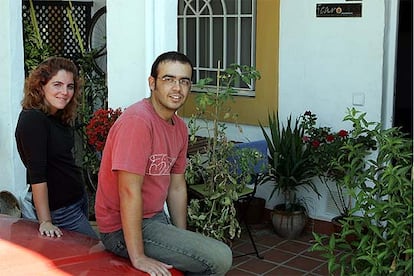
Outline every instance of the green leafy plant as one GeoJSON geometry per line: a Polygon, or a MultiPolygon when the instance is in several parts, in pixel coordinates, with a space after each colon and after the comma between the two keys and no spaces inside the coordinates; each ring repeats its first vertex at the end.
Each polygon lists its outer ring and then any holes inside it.
{"type": "Polygon", "coordinates": [[[87,127],[93,117],[94,112],[97,110],[108,110],[107,97],[108,92],[105,77],[106,76],[96,73],[93,60],[94,52],[86,52],[76,61],[80,64],[81,72],[84,82],[83,92],[81,96],[80,104],[78,108],[75,126],[77,142],[76,153],[82,164],[86,177],[87,175],[88,184],[92,190],[96,190],[96,180],[90,180],[97,177],[89,177],[90,174],[96,174],[100,163],[98,150],[88,143],[87,127]]]}
{"type": "MultiPolygon", "coordinates": [[[[118,110],[108,109],[108,105],[107,100],[108,92],[105,74],[100,71],[96,70],[94,59],[96,57],[96,53],[100,49],[92,49],[89,51],[85,49],[83,40],[78,25],[72,15],[73,6],[70,0],[69,4],[66,8],[66,13],[72,32],[74,40],[77,41],[80,51],[80,55],[76,61],[80,67],[80,72],[84,82],[83,92],[78,111],[75,127],[77,134],[77,154],[81,160],[88,186],[93,194],[96,190],[97,180],[97,175],[100,163],[100,154],[101,149],[97,148],[89,143],[91,132],[87,134],[89,124],[96,122],[96,110],[99,116],[103,112],[114,112],[106,115],[110,118],[116,118],[120,115],[118,110]]],[[[109,127],[114,123],[110,120],[107,122],[109,127]]],[[[105,141],[107,134],[103,137],[105,141]]]]}
{"type": "Polygon", "coordinates": [[[304,129],[303,141],[310,146],[311,157],[311,161],[314,165],[316,173],[321,182],[326,186],[330,196],[342,217],[348,216],[352,201],[352,197],[347,192],[341,184],[341,180],[349,173],[344,168],[343,164],[348,162],[347,154],[350,154],[349,147],[351,146],[357,148],[360,156],[357,160],[360,164],[359,168],[363,169],[364,160],[372,151],[376,149],[376,143],[372,137],[371,131],[369,128],[370,124],[364,118],[365,114],[361,114],[359,120],[353,124],[352,130],[346,130],[342,129],[337,132],[332,131],[331,127],[323,126],[317,126],[317,115],[307,110],[301,117],[301,123],[304,129]]]}
{"type": "Polygon", "coordinates": [[[304,128],[298,117],[294,122],[291,116],[289,116],[285,125],[280,122],[277,114],[274,112],[268,115],[268,119],[270,134],[268,134],[264,126],[260,123],[260,127],[267,142],[269,151],[269,162],[270,166],[268,176],[264,179],[274,181],[274,186],[269,198],[271,198],[276,192],[283,195],[284,199],[285,209],[291,211],[303,209],[303,204],[299,204],[296,194],[299,186],[314,192],[320,196],[316,186],[312,180],[316,173],[312,161],[312,153],[309,145],[303,142],[304,132],[304,128]]]}
{"type": "Polygon", "coordinates": [[[55,50],[44,42],[41,37],[32,0],[29,0],[30,10],[29,8],[30,18],[23,20],[23,27],[24,49],[24,57],[25,75],[28,76],[31,70],[35,68],[39,64],[49,57],[55,55],[55,50]]]}
{"type": "Polygon", "coordinates": [[[227,242],[240,234],[240,227],[236,217],[236,211],[234,203],[238,198],[247,183],[251,183],[253,170],[261,156],[258,152],[250,149],[235,149],[234,142],[229,140],[226,135],[226,120],[236,122],[237,114],[232,112],[229,102],[233,100],[233,96],[236,92],[233,87],[234,81],[241,81],[248,83],[259,78],[261,74],[252,67],[233,64],[227,69],[222,72],[219,67],[217,74],[217,82],[215,87],[209,86],[211,79],[203,79],[196,85],[199,89],[206,92],[199,93],[196,98],[196,113],[190,119],[188,124],[190,132],[190,145],[197,142],[198,134],[206,136],[206,145],[204,149],[191,156],[186,173],[187,184],[204,184],[203,198],[193,198],[188,205],[188,226],[208,236],[227,242]]]}
{"type": "Polygon", "coordinates": [[[337,166],[343,168],[347,173],[346,177],[340,179],[342,185],[347,188],[350,194],[355,199],[354,206],[349,210],[350,215],[342,220],[343,227],[340,233],[325,236],[314,233],[316,242],[312,250],[321,251],[328,260],[328,268],[330,273],[339,272],[343,275],[412,275],[413,271],[413,231],[413,156],[412,139],[408,139],[398,128],[382,129],[381,123],[367,122],[364,118],[365,114],[350,108],[344,119],[354,124],[355,134],[370,132],[377,145],[377,151],[373,152],[368,159],[360,152],[360,148],[352,143],[345,143],[343,147],[346,151],[339,156],[337,166]],[[348,162],[339,162],[344,158],[348,162]]]}

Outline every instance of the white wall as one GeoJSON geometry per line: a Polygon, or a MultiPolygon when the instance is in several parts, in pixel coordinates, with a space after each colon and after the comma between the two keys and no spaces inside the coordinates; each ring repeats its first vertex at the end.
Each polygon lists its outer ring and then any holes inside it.
{"type": "MultiPolygon", "coordinates": [[[[385,6],[385,0],[365,0],[354,3],[362,3],[362,17],[346,18],[317,18],[315,14],[316,4],[331,1],[311,0],[281,0],[280,17],[281,22],[280,26],[279,71],[279,110],[280,118],[285,118],[290,114],[297,116],[308,110],[318,115],[319,123],[338,129],[349,127],[341,122],[347,107],[353,107],[367,113],[367,120],[391,122],[392,118],[389,111],[392,106],[392,91],[393,74],[395,57],[389,51],[395,48],[395,43],[392,39],[392,31],[386,33],[384,29],[395,30],[395,21],[391,27],[387,15],[390,9],[396,10],[389,1],[385,6]],[[389,82],[388,86],[384,86],[383,76],[387,76],[389,82]],[[389,59],[385,65],[384,59],[385,55],[389,59]],[[361,102],[356,101],[358,97],[363,98],[361,102]],[[388,103],[388,109],[382,106],[388,103]]],[[[309,212],[312,217],[323,219],[330,219],[333,213],[331,209],[327,208],[327,196],[319,200],[308,193],[302,193],[310,198],[311,205],[316,207],[309,212]]],[[[324,187],[320,185],[320,193],[327,195],[324,187]]],[[[346,1],[336,1],[336,3],[346,3],[346,1]]]]}
{"type": "Polygon", "coordinates": [[[18,115],[21,109],[20,103],[23,93],[24,76],[22,30],[22,15],[21,1],[9,0],[1,0],[0,4],[0,62],[1,66],[0,73],[1,92],[0,111],[0,174],[1,178],[0,183],[0,190],[7,190],[18,196],[24,190],[26,181],[25,176],[25,171],[17,152],[15,143],[14,132],[18,115]]]}
{"type": "Polygon", "coordinates": [[[396,70],[396,53],[398,42],[397,43],[398,36],[399,4],[400,1],[385,1],[385,11],[386,9],[384,36],[385,34],[384,45],[384,55],[383,94],[382,117],[381,121],[385,128],[393,127],[394,102],[396,70]]]}
{"type": "Polygon", "coordinates": [[[282,118],[291,113],[296,115],[308,110],[318,114],[324,124],[338,126],[345,112],[346,108],[354,106],[358,109],[368,112],[368,119],[381,120],[382,79],[383,67],[385,18],[384,1],[372,0],[362,1],[362,17],[348,18],[316,18],[315,13],[316,3],[330,1],[303,0],[296,1],[282,0],[280,12],[281,20],[280,34],[279,95],[279,111],[282,118]],[[362,95],[365,99],[363,105],[354,105],[353,99],[356,94],[362,95]]]}
{"type": "Polygon", "coordinates": [[[149,76],[152,63],[156,57],[164,51],[177,49],[176,26],[177,3],[176,0],[159,0],[155,1],[149,0],[140,1],[120,0],[107,0],[107,38],[108,60],[108,77],[109,105],[114,108],[119,107],[126,107],[135,102],[150,95],[147,80],[149,76]]]}

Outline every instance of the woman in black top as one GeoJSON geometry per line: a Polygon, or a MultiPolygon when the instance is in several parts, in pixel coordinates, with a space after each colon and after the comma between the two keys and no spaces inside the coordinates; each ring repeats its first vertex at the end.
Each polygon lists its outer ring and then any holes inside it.
{"type": "Polygon", "coordinates": [[[76,111],[81,85],[81,81],[77,68],[73,62],[67,59],[58,57],[53,57],[46,60],[33,70],[25,82],[24,95],[22,102],[22,110],[19,117],[15,133],[18,151],[27,171],[27,180],[31,187],[33,195],[33,201],[39,223],[39,230],[42,235],[53,237],[60,237],[63,233],[58,227],[79,232],[97,238],[96,234],[90,225],[88,219],[88,202],[84,187],[80,168],[76,166],[73,154],[74,140],[73,131],[71,124],[76,115],[76,111]]]}

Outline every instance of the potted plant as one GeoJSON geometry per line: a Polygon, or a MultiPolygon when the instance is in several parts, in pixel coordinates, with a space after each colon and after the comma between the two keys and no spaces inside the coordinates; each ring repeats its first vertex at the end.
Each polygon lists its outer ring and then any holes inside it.
{"type": "Polygon", "coordinates": [[[298,117],[294,122],[290,115],[285,125],[280,122],[278,116],[273,111],[273,115],[269,114],[268,119],[270,134],[267,133],[265,128],[261,123],[260,126],[268,145],[269,153],[269,163],[270,167],[268,176],[264,180],[272,180],[274,184],[270,199],[276,192],[283,196],[284,202],[275,206],[272,213],[272,220],[275,231],[279,236],[291,239],[295,238],[301,234],[306,224],[307,218],[306,206],[303,201],[298,199],[296,195],[297,190],[301,187],[314,192],[319,196],[320,195],[312,179],[315,175],[315,170],[312,164],[310,147],[302,141],[304,134],[304,129],[298,117]]]}
{"type": "Polygon", "coordinates": [[[260,73],[251,67],[233,64],[223,72],[218,68],[215,86],[207,86],[213,79],[203,79],[197,84],[197,88],[206,92],[198,94],[196,98],[196,113],[190,119],[188,125],[190,133],[190,146],[202,136],[206,145],[200,150],[190,156],[186,174],[186,178],[190,191],[196,191],[203,196],[191,198],[188,208],[188,223],[189,227],[203,234],[228,243],[234,238],[240,236],[240,227],[236,213],[235,203],[245,188],[246,184],[251,182],[254,166],[262,157],[257,151],[246,148],[242,149],[236,149],[235,142],[228,140],[226,133],[226,121],[236,122],[237,114],[232,112],[229,103],[233,98],[234,90],[233,86],[236,81],[240,81],[250,84],[252,80],[260,79],[260,73]]]}
{"type": "Polygon", "coordinates": [[[316,175],[325,186],[340,215],[333,217],[332,222],[335,228],[340,227],[340,221],[345,217],[349,216],[349,212],[352,204],[352,198],[345,187],[342,184],[342,179],[347,176],[349,172],[344,170],[343,163],[349,162],[348,157],[350,150],[344,145],[351,145],[358,150],[359,158],[354,160],[358,162],[359,169],[363,169],[364,160],[372,151],[376,149],[376,143],[372,136],[371,130],[368,127],[370,124],[366,122],[363,113],[357,124],[353,124],[353,128],[349,130],[342,129],[338,131],[333,131],[331,127],[323,126],[317,126],[317,115],[307,110],[301,117],[301,122],[304,129],[304,134],[303,141],[310,145],[311,157],[311,162],[315,165],[316,175]],[[363,122],[367,127],[362,127],[363,122]]]}
{"type": "Polygon", "coordinates": [[[110,108],[106,109],[104,108],[100,108],[94,112],[92,116],[85,129],[87,140],[89,146],[89,150],[85,152],[84,161],[84,167],[89,184],[93,191],[96,192],[97,186],[97,174],[99,170],[100,163],[102,154],[109,131],[112,126],[122,113],[121,108],[114,109],[110,108]]]}
{"type": "Polygon", "coordinates": [[[343,227],[341,232],[328,237],[320,235],[314,233],[316,243],[311,249],[322,251],[328,260],[328,267],[330,274],[339,271],[341,275],[412,275],[413,271],[413,235],[413,141],[402,133],[398,128],[383,129],[380,123],[368,122],[364,119],[365,114],[351,108],[344,119],[354,124],[355,134],[369,132],[376,143],[378,149],[365,159],[362,168],[360,161],[362,157],[359,147],[353,143],[345,143],[343,147],[345,151],[338,157],[337,168],[346,171],[347,175],[339,180],[343,186],[347,188],[350,194],[354,199],[354,205],[349,211],[349,216],[343,219],[343,227]],[[346,238],[350,235],[356,236],[352,242],[346,238]],[[343,251],[341,255],[336,254],[339,250],[343,251]],[[345,158],[348,162],[338,162],[345,158]]]}

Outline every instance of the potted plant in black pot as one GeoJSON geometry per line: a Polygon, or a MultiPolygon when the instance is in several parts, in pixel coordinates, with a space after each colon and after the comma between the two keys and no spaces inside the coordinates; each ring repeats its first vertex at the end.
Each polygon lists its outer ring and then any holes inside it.
{"type": "Polygon", "coordinates": [[[283,196],[284,202],[275,206],[272,213],[272,220],[275,232],[280,236],[285,238],[292,239],[296,238],[302,233],[307,221],[307,212],[306,205],[303,199],[298,199],[296,193],[300,187],[315,192],[319,197],[320,195],[312,179],[315,175],[315,169],[311,161],[311,152],[308,144],[303,143],[304,129],[298,117],[294,122],[291,116],[289,116],[285,125],[280,122],[277,114],[273,112],[273,114],[269,114],[268,119],[270,134],[267,133],[265,128],[260,122],[260,127],[267,142],[269,151],[269,172],[264,180],[272,180],[274,184],[270,199],[276,192],[283,196]]]}

